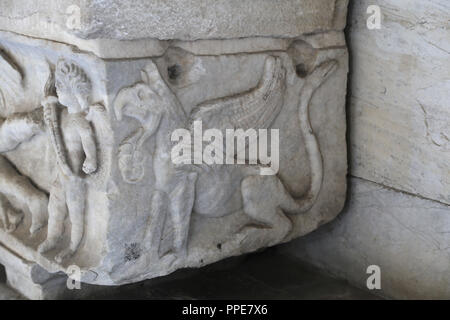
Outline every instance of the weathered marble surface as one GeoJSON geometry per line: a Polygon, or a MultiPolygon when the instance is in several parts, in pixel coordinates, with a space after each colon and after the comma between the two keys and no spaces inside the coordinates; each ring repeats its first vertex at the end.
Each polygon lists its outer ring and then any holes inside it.
{"type": "Polygon", "coordinates": [[[106,39],[129,40],[152,38],[163,40],[229,39],[259,36],[293,38],[299,35],[321,31],[330,31],[344,28],[345,22],[346,0],[284,0],[280,3],[268,0],[174,0],[168,1],[162,0],[106,1],[94,0],[56,1],[58,2],[31,0],[3,0],[0,26],[5,29],[37,37],[50,38],[57,35],[49,30],[44,29],[40,23],[55,24],[60,31],[71,33],[82,39],[106,39]],[[81,26],[76,32],[68,27],[67,18],[73,10],[67,9],[71,6],[79,6],[81,17],[81,26]]]}
{"type": "Polygon", "coordinates": [[[369,265],[381,266],[381,293],[392,298],[450,298],[450,292],[450,197],[450,151],[449,147],[450,109],[450,33],[449,29],[450,5],[447,0],[382,0],[374,1],[362,0],[353,2],[350,7],[348,32],[351,60],[349,115],[350,175],[377,182],[377,184],[355,178],[350,180],[349,200],[345,210],[338,219],[313,234],[287,246],[286,251],[365,288],[368,275],[365,271],[369,265]],[[381,29],[369,30],[366,25],[369,15],[366,11],[369,5],[379,5],[382,13],[381,29]],[[418,195],[418,197],[405,194],[397,190],[418,195]]]}
{"type": "Polygon", "coordinates": [[[450,69],[449,65],[450,53],[450,3],[445,0],[381,0],[375,1],[363,0],[354,2],[350,20],[349,35],[352,57],[351,95],[349,114],[349,123],[351,151],[351,173],[355,176],[444,203],[450,205],[450,69]],[[369,30],[366,26],[367,15],[366,8],[374,3],[380,6],[382,15],[382,26],[380,30],[369,30]]]}
{"type": "Polygon", "coordinates": [[[161,55],[167,47],[166,40],[236,39],[260,37],[265,38],[295,38],[303,34],[341,30],[345,27],[347,0],[283,0],[282,3],[269,0],[173,0],[169,1],[157,0],[118,1],[80,0],[44,1],[34,0],[3,0],[0,15],[0,30],[9,30],[20,34],[74,44],[80,49],[93,52],[103,58],[146,57],[153,55],[161,55]],[[122,50],[125,42],[128,50],[122,50]],[[74,11],[79,13],[79,17],[74,15],[74,11]]]}
{"type": "MultiPolygon", "coordinates": [[[[49,273],[37,264],[33,262],[25,260],[19,256],[0,245],[0,262],[4,267],[6,271],[6,275],[7,285],[19,292],[25,297],[29,299],[39,300],[46,299],[54,299],[61,296],[66,290],[66,278],[64,274],[53,275],[49,273]]],[[[12,299],[18,299],[20,295],[11,296],[12,299]]],[[[8,295],[12,295],[11,291],[8,295]]]]}
{"type": "MultiPolygon", "coordinates": [[[[210,6],[205,15],[217,10],[226,14],[217,19],[217,23],[231,23],[233,28],[218,29],[217,33],[209,35],[195,23],[189,37],[179,36],[188,29],[176,16],[171,15],[172,27],[162,25],[156,29],[150,27],[154,21],[141,20],[141,1],[131,7],[115,1],[88,1],[85,14],[94,21],[100,6],[121,7],[129,21],[122,33],[105,24],[59,39],[40,29],[16,29],[28,23],[27,19],[45,10],[54,29],[65,2],[49,3],[49,8],[35,1],[25,7],[21,2],[8,2],[0,23],[0,36],[2,84],[0,135],[2,184],[0,242],[28,263],[39,265],[50,273],[64,272],[69,265],[81,267],[83,282],[102,285],[125,284],[168,274],[180,268],[202,266],[224,258],[250,252],[304,235],[336,217],[344,204],[346,192],[345,90],[348,67],[346,43],[342,32],[345,23],[346,1],[286,1],[276,6],[281,14],[295,3],[302,14],[296,24],[288,22],[295,18],[287,14],[285,22],[277,20],[278,12],[269,12],[274,4],[267,2],[249,15],[244,30],[239,24],[240,18],[222,1],[210,6]],[[203,120],[205,128],[230,129],[280,129],[280,165],[278,175],[260,176],[262,165],[175,165],[171,160],[171,133],[179,128],[192,129],[193,120],[203,120]],[[263,25],[252,25],[262,10],[268,10],[263,25]],[[139,34],[133,31],[138,20],[143,32],[160,32],[139,34]],[[105,59],[104,52],[123,59],[105,59]],[[142,39],[135,45],[127,39],[157,37],[142,39]],[[124,59],[146,53],[139,59],[124,59]],[[238,34],[245,38],[232,40],[238,34]]],[[[206,5],[210,1],[183,2],[181,9],[192,2],[206,5]]],[[[157,4],[163,9],[161,2],[149,1],[148,9],[157,4]]],[[[256,6],[256,1],[247,1],[248,9],[256,6]]],[[[160,19],[169,19],[162,10],[160,19]]],[[[112,13],[106,12],[104,18],[110,19],[112,13]]]]}
{"type": "Polygon", "coordinates": [[[286,245],[283,250],[349,281],[362,288],[366,288],[366,281],[369,276],[366,272],[369,265],[378,265],[381,269],[381,289],[378,293],[395,299],[450,299],[450,207],[446,205],[397,192],[379,185],[352,177],[349,186],[349,199],[345,209],[335,221],[308,236],[286,245]]]}

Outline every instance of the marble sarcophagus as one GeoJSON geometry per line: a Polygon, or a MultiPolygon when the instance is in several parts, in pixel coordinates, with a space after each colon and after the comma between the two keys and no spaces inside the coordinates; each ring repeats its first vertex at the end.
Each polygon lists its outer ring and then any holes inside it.
{"type": "Polygon", "coordinates": [[[41,1],[2,0],[0,18],[0,262],[6,266],[9,284],[31,298],[45,298],[47,287],[70,268],[79,268],[82,283],[98,285],[121,285],[168,274],[180,268],[203,266],[227,257],[239,255],[285,242],[308,233],[337,216],[345,201],[347,172],[345,106],[348,59],[344,34],[347,0],[233,0],[41,1]]]}

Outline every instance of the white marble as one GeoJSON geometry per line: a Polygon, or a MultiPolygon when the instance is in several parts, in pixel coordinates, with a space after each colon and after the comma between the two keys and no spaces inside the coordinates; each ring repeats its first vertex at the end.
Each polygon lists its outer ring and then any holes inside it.
{"type": "MultiPolygon", "coordinates": [[[[73,264],[81,268],[82,282],[101,285],[118,285],[166,275],[180,268],[203,266],[216,261],[278,244],[306,234],[336,217],[344,204],[346,193],[345,91],[348,66],[347,50],[343,32],[347,1],[286,1],[274,7],[273,2],[240,2],[236,8],[227,2],[202,1],[177,2],[180,16],[168,14],[162,1],[146,1],[147,13],[141,9],[145,2],[87,1],[82,15],[96,22],[79,32],[63,32],[61,39],[43,28],[27,28],[28,19],[45,11],[57,27],[64,4],[33,2],[26,7],[20,2],[8,2],[0,19],[0,34],[1,102],[0,141],[1,209],[0,238],[1,246],[16,253],[21,260],[40,266],[50,274],[63,271],[73,264]],[[226,129],[260,129],[279,130],[279,148],[271,142],[271,163],[265,163],[261,155],[242,164],[176,164],[171,158],[174,143],[170,137],[178,129],[195,132],[195,121],[202,121],[204,128],[224,133],[226,129]],[[206,7],[203,19],[192,13],[206,7]],[[247,14],[245,21],[236,13],[238,9],[247,14]],[[201,23],[215,20],[210,30],[201,23]],[[279,163],[274,163],[276,150],[279,154],[279,163]],[[145,53],[141,59],[129,58],[145,53]],[[154,19],[145,16],[151,10],[154,19]],[[295,4],[298,14],[291,12],[295,4]],[[215,11],[223,14],[215,19],[215,11]]],[[[260,141],[264,131],[256,131],[260,141]]]]}
{"type": "Polygon", "coordinates": [[[349,34],[352,56],[352,73],[349,121],[352,175],[359,177],[450,205],[450,70],[449,66],[450,44],[449,16],[450,12],[450,3],[445,0],[380,0],[376,1],[362,0],[354,3],[350,20],[349,34]],[[379,4],[382,15],[381,30],[369,30],[366,26],[366,9],[371,4],[379,4]]]}
{"type": "Polygon", "coordinates": [[[189,41],[202,40],[260,38],[295,38],[303,34],[343,30],[346,22],[346,11],[348,0],[284,0],[277,2],[270,0],[143,0],[126,1],[114,0],[71,0],[51,1],[29,0],[3,0],[0,15],[0,30],[8,30],[21,34],[39,38],[43,38],[72,44],[86,51],[94,52],[98,56],[107,58],[144,57],[151,55],[161,55],[168,46],[167,41],[178,40],[189,41]],[[127,44],[127,49],[123,50],[123,44],[127,44]]]}
{"type": "Polygon", "coordinates": [[[450,206],[450,151],[449,147],[450,109],[450,70],[449,66],[450,38],[449,26],[450,6],[448,0],[362,0],[353,1],[349,13],[348,39],[351,52],[351,68],[348,118],[349,122],[350,174],[363,179],[351,179],[349,202],[339,219],[315,233],[289,246],[287,251],[325,270],[365,288],[368,275],[365,271],[369,265],[381,266],[381,291],[375,291],[391,298],[406,299],[430,298],[445,299],[450,298],[450,206]],[[368,30],[367,25],[369,5],[379,5],[381,12],[381,29],[368,30]]]}

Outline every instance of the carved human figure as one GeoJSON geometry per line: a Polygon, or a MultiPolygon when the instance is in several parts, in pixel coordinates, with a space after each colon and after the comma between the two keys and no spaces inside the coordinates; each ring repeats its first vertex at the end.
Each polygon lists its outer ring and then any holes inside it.
{"type": "Polygon", "coordinates": [[[89,105],[91,90],[91,83],[82,69],[76,65],[65,60],[58,60],[55,73],[57,97],[49,95],[43,102],[45,117],[57,158],[58,170],[56,179],[51,187],[48,211],[49,212],[48,233],[46,240],[39,246],[38,251],[43,253],[55,248],[64,231],[64,222],[68,212],[71,223],[70,245],[55,257],[56,262],[61,262],[76,252],[84,235],[86,186],[85,177],[95,172],[97,168],[97,153],[94,135],[90,122],[87,118],[87,112],[99,106],[93,106],[89,105]],[[63,108],[58,116],[56,115],[57,105],[63,108]]]}

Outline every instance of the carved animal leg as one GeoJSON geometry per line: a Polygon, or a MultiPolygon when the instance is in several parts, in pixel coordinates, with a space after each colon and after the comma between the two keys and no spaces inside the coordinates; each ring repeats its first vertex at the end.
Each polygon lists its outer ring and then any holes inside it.
{"type": "Polygon", "coordinates": [[[64,231],[64,221],[67,214],[67,209],[64,191],[60,183],[59,183],[51,188],[48,210],[49,214],[48,229],[47,237],[45,241],[38,247],[38,252],[44,253],[55,248],[58,242],[64,231]]]}
{"type": "Polygon", "coordinates": [[[7,195],[16,197],[20,202],[28,206],[32,217],[32,224],[30,230],[32,234],[47,224],[47,214],[48,200],[47,195],[33,186],[29,179],[19,174],[5,158],[0,156],[0,192],[7,195]]]}
{"type": "Polygon", "coordinates": [[[195,198],[195,183],[197,179],[197,173],[187,173],[178,184],[170,195],[170,201],[169,208],[174,230],[174,249],[178,257],[183,259],[187,254],[187,246],[190,222],[192,212],[195,198]]]}
{"type": "Polygon", "coordinates": [[[284,239],[292,229],[292,224],[288,217],[284,214],[280,208],[281,203],[290,197],[279,179],[275,176],[249,176],[243,180],[241,185],[244,208],[245,213],[254,220],[254,224],[250,226],[246,226],[240,233],[240,237],[251,242],[269,241],[266,245],[273,245],[284,239]]]}
{"type": "Polygon", "coordinates": [[[144,235],[144,241],[150,249],[148,250],[151,256],[158,257],[159,259],[159,251],[161,239],[165,221],[166,220],[168,200],[167,195],[163,192],[159,191],[155,191],[151,202],[150,215],[149,220],[147,224],[147,228],[144,235]]]}
{"type": "Polygon", "coordinates": [[[84,182],[80,179],[72,179],[65,187],[67,188],[66,193],[66,198],[69,215],[71,223],[71,234],[70,243],[69,247],[65,249],[56,256],[55,259],[58,263],[60,263],[74,254],[77,250],[82,240],[84,234],[85,214],[85,187],[84,182]]]}

